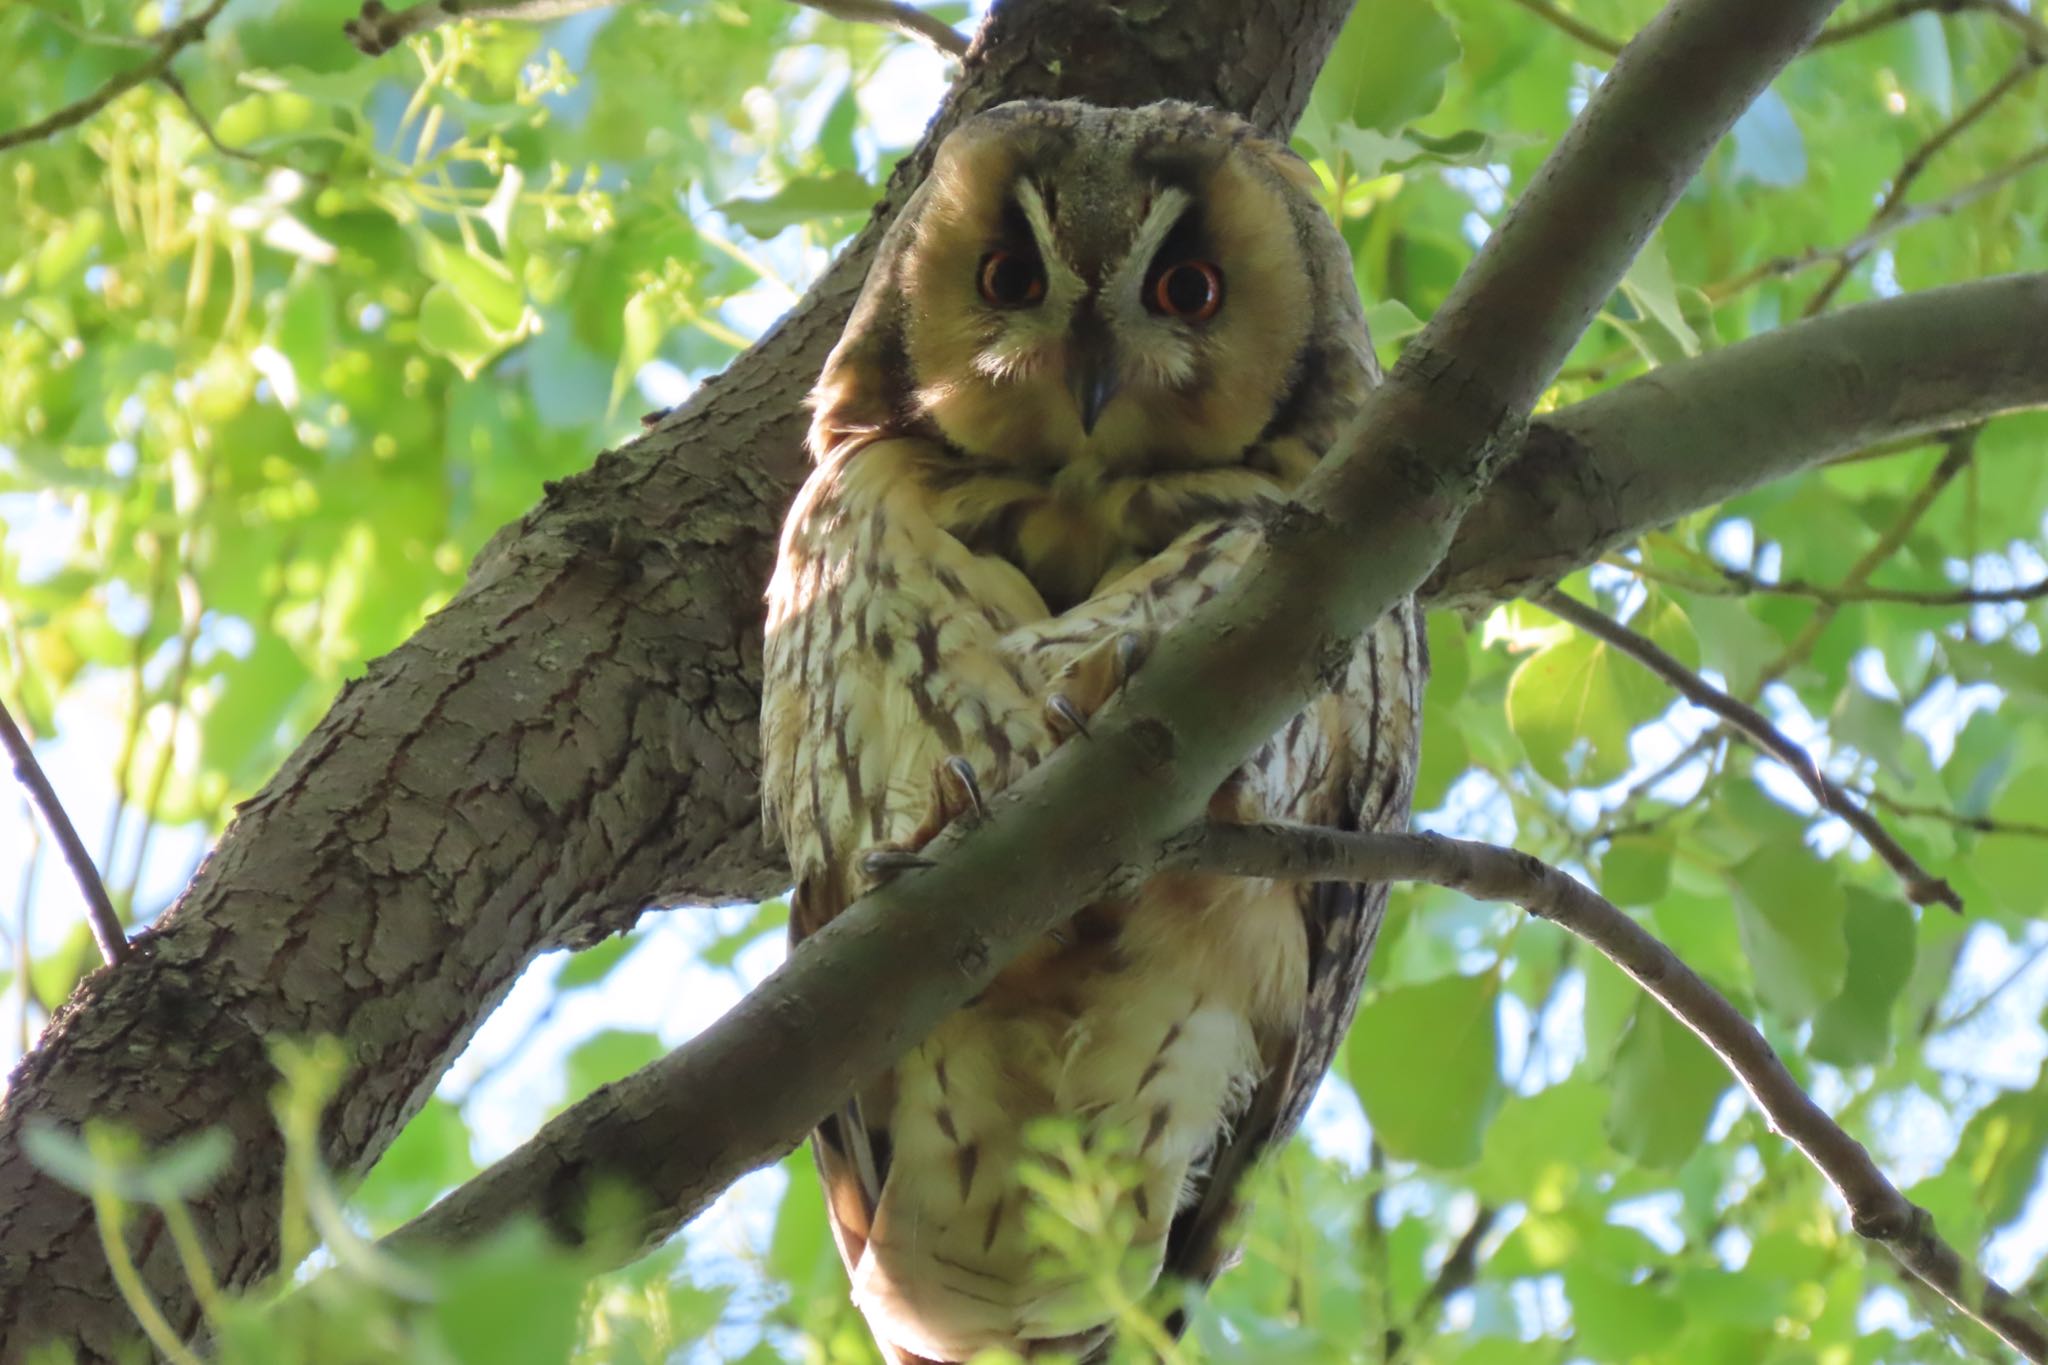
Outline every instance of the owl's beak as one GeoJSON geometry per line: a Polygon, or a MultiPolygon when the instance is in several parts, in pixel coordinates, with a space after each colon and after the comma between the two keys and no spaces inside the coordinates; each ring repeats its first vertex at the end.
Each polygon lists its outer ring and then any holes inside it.
{"type": "Polygon", "coordinates": [[[1102,320],[1091,312],[1076,319],[1070,333],[1067,357],[1067,379],[1077,406],[1083,434],[1091,434],[1102,412],[1121,387],[1121,376],[1111,336],[1102,320]]]}

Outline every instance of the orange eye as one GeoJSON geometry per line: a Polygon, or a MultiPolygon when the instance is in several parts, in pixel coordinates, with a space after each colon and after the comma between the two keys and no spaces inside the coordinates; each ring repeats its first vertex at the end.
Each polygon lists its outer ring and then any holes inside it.
{"type": "Polygon", "coordinates": [[[1204,322],[1213,317],[1220,308],[1223,295],[1223,281],[1220,269],[1210,262],[1186,261],[1169,267],[1159,274],[1153,284],[1148,301],[1152,311],[1191,322],[1204,322]]]}
{"type": "Polygon", "coordinates": [[[1017,308],[1035,304],[1043,298],[1047,286],[1044,272],[1037,260],[1006,250],[998,249],[988,253],[982,260],[979,272],[979,290],[985,301],[998,308],[1017,308]]]}

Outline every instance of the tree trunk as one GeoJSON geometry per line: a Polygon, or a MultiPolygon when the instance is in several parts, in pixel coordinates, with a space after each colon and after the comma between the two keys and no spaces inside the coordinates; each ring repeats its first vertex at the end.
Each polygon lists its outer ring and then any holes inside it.
{"type": "MultiPolygon", "coordinates": [[[[922,146],[901,164],[871,222],[789,317],[654,431],[553,487],[537,509],[486,547],[458,599],[351,685],[265,789],[243,807],[183,897],[125,965],[89,976],[14,1073],[0,1124],[0,1365],[22,1360],[34,1342],[65,1340],[88,1362],[107,1359],[137,1334],[109,1276],[88,1203],[34,1168],[19,1143],[26,1125],[115,1121],[155,1145],[217,1124],[236,1140],[230,1168],[193,1212],[222,1281],[243,1286],[275,1268],[282,1150],[268,1107],[267,1037],[329,1034],[345,1040],[354,1064],[324,1123],[324,1158],[346,1177],[373,1164],[525,965],[546,948],[586,944],[631,925],[648,906],[758,898],[784,885],[784,859],[761,840],[756,789],[760,603],[780,516],[801,475],[802,398],[841,326],[882,228],[925,170],[937,139],[962,117],[1007,98],[1062,95],[1124,105],[1174,96],[1236,110],[1276,133],[1291,129],[1348,7],[1344,0],[1196,0],[1124,10],[1073,0],[1005,0],[990,18],[922,146]]],[[[180,1331],[197,1330],[198,1308],[155,1219],[137,1218],[131,1239],[147,1285],[180,1331]]]]}

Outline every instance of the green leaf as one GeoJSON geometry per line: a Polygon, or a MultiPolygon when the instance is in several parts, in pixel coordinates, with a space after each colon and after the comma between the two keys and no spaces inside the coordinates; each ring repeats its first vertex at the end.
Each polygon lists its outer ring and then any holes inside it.
{"type": "Polygon", "coordinates": [[[422,300],[419,317],[419,339],[424,348],[451,361],[466,379],[475,379],[485,366],[506,348],[507,340],[494,333],[474,310],[468,306],[454,289],[444,283],[432,286],[422,300]]]}
{"type": "Polygon", "coordinates": [[[396,1226],[426,1207],[435,1197],[472,1176],[477,1168],[472,1155],[470,1133],[459,1108],[435,1095],[409,1121],[352,1196],[351,1205],[369,1214],[373,1222],[385,1227],[396,1226]]]}
{"type": "Polygon", "coordinates": [[[1504,1092],[1499,1074],[1498,982],[1491,976],[1451,977],[1381,992],[1361,1007],[1346,1046],[1351,1078],[1378,1140],[1391,1154],[1444,1170],[1468,1165],[1479,1158],[1483,1136],[1504,1092]]]}
{"type": "Polygon", "coordinates": [[[834,172],[822,176],[793,179],[766,197],[729,199],[716,207],[732,222],[757,238],[770,238],[789,227],[800,224],[846,218],[871,211],[881,191],[857,174],[834,172]]]}
{"type": "Polygon", "coordinates": [[[628,955],[644,941],[640,935],[628,933],[613,936],[575,954],[561,967],[554,980],[556,991],[566,991],[595,985],[606,979],[628,955]]]}
{"type": "Polygon", "coordinates": [[[1844,936],[1845,896],[1838,875],[1815,853],[1798,842],[1779,840],[1764,845],[1732,870],[1738,926],[1761,1000],[1780,1015],[1793,1020],[1809,1018],[1842,991],[1848,967],[1848,946],[1844,936]]]}
{"type": "Polygon", "coordinates": [[[1506,699],[1508,722],[1540,775],[1562,787],[1606,785],[1624,775],[1632,765],[1628,739],[1634,728],[1656,717],[1669,703],[1669,695],[1650,671],[1599,639],[1577,631],[1526,659],[1509,682],[1506,699]]]}
{"type": "Polygon", "coordinates": [[[1974,1115],[1964,1129],[1949,1167],[1965,1172],[1987,1229],[2002,1226],[2019,1215],[2040,1175],[2044,1151],[2048,1151],[2048,1064],[2044,1064],[2030,1088],[2005,1092],[1974,1115]]]}
{"type": "Polygon", "coordinates": [[[586,1095],[603,1085],[619,1080],[658,1059],[667,1050],[657,1035],[647,1032],[623,1030],[602,1030],[583,1042],[570,1053],[565,1063],[570,1097],[586,1095]]]}
{"type": "Polygon", "coordinates": [[[1607,1133],[1615,1148],[1644,1166],[1669,1168],[1680,1164],[1696,1150],[1722,1093],[1731,1082],[1724,1065],[1696,1036],[1653,999],[1641,1002],[1617,1052],[1611,1080],[1612,1097],[1607,1119],[1607,1133]]]}
{"type": "Polygon", "coordinates": [[[1660,238],[1653,237],[1631,266],[1620,286],[1621,292],[1632,306],[1637,318],[1625,323],[1616,320],[1652,364],[1661,364],[1696,356],[1701,350],[1699,338],[1687,320],[1678,297],[1678,289],[1660,238]]]}
{"type": "Polygon", "coordinates": [[[1853,886],[1846,891],[1847,911],[1844,926],[1848,952],[1843,992],[1822,1009],[1815,1022],[1809,1049],[1815,1059],[1844,1067],[1883,1064],[1891,1055],[1891,1008],[1910,977],[1915,957],[1915,926],[1912,911],[1896,898],[1878,896],[1853,886]]]}
{"type": "Polygon", "coordinates": [[[1618,905],[1651,905],[1663,896],[1669,887],[1671,875],[1672,841],[1668,836],[1637,834],[1619,836],[1609,841],[1600,864],[1600,886],[1607,898],[1618,905]]]}
{"type": "Polygon", "coordinates": [[[1302,121],[1303,134],[1317,151],[1328,157],[1336,130],[1348,125],[1391,133],[1432,112],[1443,98],[1448,71],[1461,55],[1456,33],[1430,0],[1357,0],[1311,94],[1309,108],[1302,121]]]}
{"type": "Polygon", "coordinates": [[[445,1265],[436,1276],[438,1291],[432,1318],[457,1361],[496,1365],[559,1365],[572,1356],[587,1270],[554,1250],[536,1224],[527,1219],[478,1249],[445,1265]]]}

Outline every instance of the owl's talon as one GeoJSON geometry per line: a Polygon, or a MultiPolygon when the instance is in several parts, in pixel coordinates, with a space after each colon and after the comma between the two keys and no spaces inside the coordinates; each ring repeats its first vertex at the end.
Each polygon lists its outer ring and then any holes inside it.
{"type": "Polygon", "coordinates": [[[934,861],[908,849],[879,847],[864,852],[859,859],[862,872],[875,883],[883,883],[907,871],[929,868],[936,865],[934,861]]]}
{"type": "Polygon", "coordinates": [[[1075,734],[1090,738],[1090,731],[1086,721],[1078,708],[1064,694],[1054,693],[1046,700],[1047,724],[1063,740],[1075,734]]]}
{"type": "Polygon", "coordinates": [[[1124,632],[1116,639],[1114,653],[1116,687],[1120,688],[1128,682],[1143,658],[1145,651],[1145,641],[1138,633],[1124,632]]]}
{"type": "Polygon", "coordinates": [[[973,767],[964,757],[949,756],[940,764],[935,777],[940,793],[942,807],[952,819],[969,813],[977,823],[986,816],[986,807],[973,767]]]}

